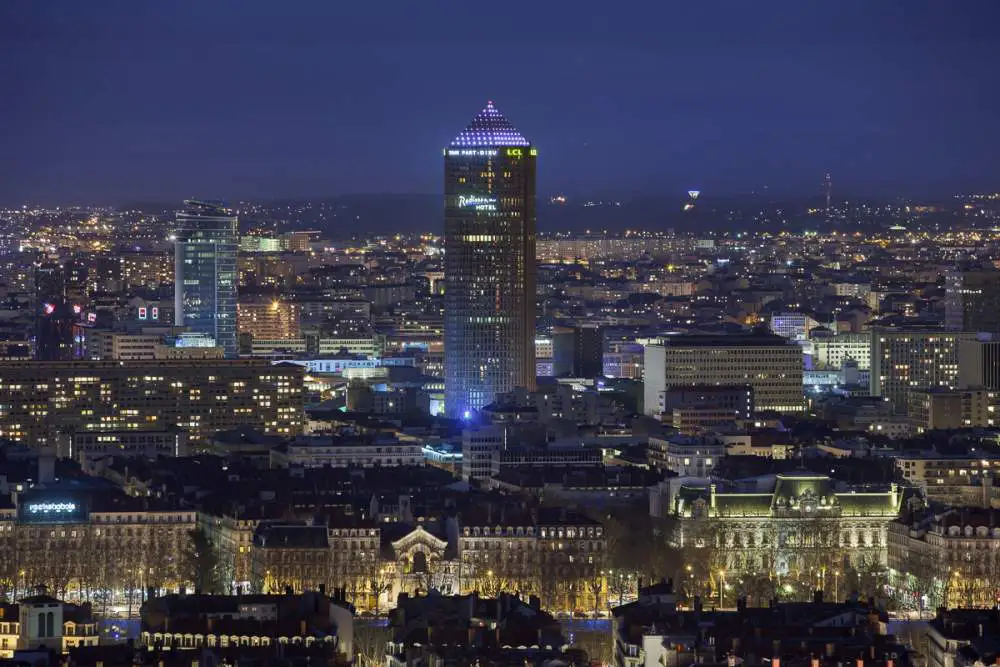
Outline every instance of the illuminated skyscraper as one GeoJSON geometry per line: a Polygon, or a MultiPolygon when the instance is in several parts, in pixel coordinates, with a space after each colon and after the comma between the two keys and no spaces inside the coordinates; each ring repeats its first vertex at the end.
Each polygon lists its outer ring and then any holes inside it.
{"type": "Polygon", "coordinates": [[[178,212],[175,248],[175,325],[186,327],[192,332],[206,335],[214,339],[217,346],[223,347],[227,357],[234,357],[238,355],[237,332],[237,258],[238,242],[237,219],[222,203],[188,200],[184,211],[178,212]]]}
{"type": "Polygon", "coordinates": [[[494,401],[497,393],[508,392],[517,387],[535,388],[535,336],[536,150],[490,102],[445,150],[445,397],[447,414],[459,418],[494,401]]]}

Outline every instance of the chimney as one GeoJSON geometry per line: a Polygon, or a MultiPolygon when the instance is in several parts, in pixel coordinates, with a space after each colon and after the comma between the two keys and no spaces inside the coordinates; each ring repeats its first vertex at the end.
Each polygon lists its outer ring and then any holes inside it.
{"type": "Polygon", "coordinates": [[[780,658],[778,657],[773,657],[771,660],[771,667],[780,667],[780,658]]]}
{"type": "Polygon", "coordinates": [[[306,619],[301,619],[299,625],[299,629],[300,637],[305,637],[307,633],[306,619]]]}
{"type": "Polygon", "coordinates": [[[864,667],[864,662],[863,657],[859,656],[856,660],[856,667],[864,667]]]}
{"type": "Polygon", "coordinates": [[[810,666],[813,667],[819,667],[820,663],[819,659],[815,656],[812,656],[811,659],[810,666]]]}

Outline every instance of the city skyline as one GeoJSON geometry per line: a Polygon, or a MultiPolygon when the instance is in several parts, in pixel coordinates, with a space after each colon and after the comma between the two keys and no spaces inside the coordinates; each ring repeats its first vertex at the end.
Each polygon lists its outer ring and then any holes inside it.
{"type": "Polygon", "coordinates": [[[538,182],[541,193],[591,190],[648,193],[693,189],[717,193],[771,190],[821,193],[824,174],[833,173],[837,193],[886,194],[984,189],[998,180],[995,160],[1000,133],[987,112],[998,103],[986,82],[998,47],[987,31],[1000,9],[991,3],[971,2],[945,9],[929,3],[902,13],[884,4],[840,3],[835,7],[776,1],[765,7],[723,2],[717,6],[651,7],[644,21],[613,15],[598,30],[585,8],[535,7],[527,14],[541,28],[525,33],[518,11],[486,21],[479,10],[454,13],[396,7],[385,16],[357,7],[338,13],[317,3],[274,17],[260,5],[243,3],[238,11],[183,4],[167,12],[156,6],[83,7],[66,3],[6,3],[0,16],[13,68],[4,78],[5,88],[19,92],[2,137],[8,147],[0,200],[11,205],[33,200],[72,203],[178,200],[198,194],[238,199],[438,191],[432,153],[446,128],[461,120],[454,111],[492,96],[529,127],[547,148],[538,182]],[[487,79],[476,75],[480,58],[455,63],[453,55],[474,48],[505,62],[487,79]],[[459,36],[464,22],[479,26],[476,40],[459,36]],[[322,29],[336,18],[334,38],[322,29]],[[185,48],[197,42],[197,59],[185,48]],[[429,41],[439,28],[447,37],[429,41]]]}

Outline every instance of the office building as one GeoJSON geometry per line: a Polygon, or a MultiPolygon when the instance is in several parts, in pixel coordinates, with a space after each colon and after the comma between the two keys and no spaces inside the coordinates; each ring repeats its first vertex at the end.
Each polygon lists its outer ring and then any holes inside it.
{"type": "Polygon", "coordinates": [[[777,335],[758,331],[747,334],[719,335],[680,335],[664,337],[662,344],[646,345],[644,357],[644,407],[646,414],[656,416],[660,407],[660,394],[668,389],[698,385],[751,386],[756,409],[784,412],[801,412],[804,408],[802,380],[803,374],[803,355],[800,347],[777,335]]]}
{"type": "Polygon", "coordinates": [[[1000,494],[1000,488],[994,487],[993,480],[1000,476],[1000,458],[988,451],[943,454],[935,451],[904,451],[893,460],[907,484],[916,488],[930,501],[953,507],[965,507],[970,506],[989,507],[1000,494]]]}
{"type": "Polygon", "coordinates": [[[160,430],[149,429],[118,431],[103,431],[97,430],[59,433],[57,451],[60,457],[74,459],[82,464],[92,459],[108,456],[118,457],[155,459],[159,457],[181,457],[188,456],[188,435],[186,431],[175,426],[160,430]]]}
{"type": "Polygon", "coordinates": [[[770,322],[770,328],[773,333],[782,337],[801,342],[809,339],[809,331],[813,328],[821,325],[819,322],[810,316],[802,313],[781,313],[772,316],[770,322]]]}
{"type": "Polygon", "coordinates": [[[566,376],[584,378],[595,378],[603,375],[603,331],[597,326],[575,326],[573,327],[556,327],[552,336],[553,375],[557,377],[566,376]]]}
{"type": "Polygon", "coordinates": [[[535,274],[536,196],[535,149],[490,102],[445,150],[445,408],[450,415],[460,417],[494,401],[496,395],[518,387],[535,388],[535,274]]]}
{"type": "Polygon", "coordinates": [[[974,388],[981,387],[993,390],[1000,390],[1000,340],[977,339],[973,340],[962,340],[959,344],[959,374],[958,385],[962,388],[974,388]]]}
{"type": "Polygon", "coordinates": [[[193,446],[217,432],[248,424],[266,433],[297,436],[303,428],[303,367],[295,365],[274,365],[265,361],[195,361],[174,360],[166,361],[6,362],[0,380],[0,436],[36,446],[55,445],[59,433],[66,430],[86,431],[160,429],[176,426],[187,430],[193,446]]]}
{"type": "Polygon", "coordinates": [[[857,363],[858,370],[869,370],[871,365],[871,344],[870,335],[863,333],[845,333],[822,338],[816,338],[811,341],[813,368],[820,370],[840,370],[846,361],[853,361],[857,363]]]}
{"type": "Polygon", "coordinates": [[[238,222],[236,217],[220,203],[188,200],[184,211],[178,212],[175,248],[175,324],[191,331],[209,336],[224,350],[227,357],[234,357],[238,355],[237,332],[237,278],[238,222]]]}
{"type": "Polygon", "coordinates": [[[1000,271],[994,270],[952,271],[945,275],[945,328],[950,331],[966,331],[1000,333],[1000,271]]]}
{"type": "Polygon", "coordinates": [[[961,332],[946,332],[934,329],[893,329],[877,327],[870,330],[871,354],[870,391],[872,396],[881,396],[891,401],[896,413],[903,413],[907,410],[910,391],[918,389],[953,389],[958,386],[959,346],[964,341],[975,341],[975,333],[961,332]]]}
{"type": "Polygon", "coordinates": [[[943,430],[982,427],[993,427],[1000,424],[1000,400],[996,391],[984,389],[941,389],[913,389],[909,395],[908,415],[917,434],[932,430],[943,430]]]}

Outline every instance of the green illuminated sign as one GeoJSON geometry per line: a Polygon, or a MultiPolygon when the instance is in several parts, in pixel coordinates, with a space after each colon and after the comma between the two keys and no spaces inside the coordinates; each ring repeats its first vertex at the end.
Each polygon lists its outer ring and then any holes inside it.
{"type": "Polygon", "coordinates": [[[508,157],[522,157],[522,150],[519,148],[509,148],[505,150],[508,157]]]}

